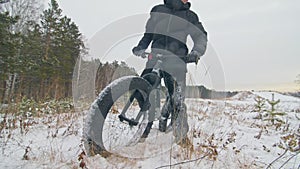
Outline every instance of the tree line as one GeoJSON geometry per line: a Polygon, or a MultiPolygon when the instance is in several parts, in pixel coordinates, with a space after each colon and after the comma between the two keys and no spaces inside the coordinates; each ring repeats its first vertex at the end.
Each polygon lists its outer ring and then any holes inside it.
{"type": "MultiPolygon", "coordinates": [[[[48,9],[44,10],[38,19],[24,16],[25,15],[34,15],[38,10],[36,4],[28,7],[28,2],[20,0],[15,0],[4,5],[10,6],[4,9],[3,3],[1,6],[0,21],[1,42],[0,47],[0,65],[1,69],[0,74],[0,100],[5,102],[21,98],[25,96],[36,99],[53,98],[59,98],[71,96],[71,82],[73,66],[78,58],[85,48],[82,40],[82,36],[77,26],[70,18],[63,16],[62,11],[55,0],[51,0],[48,9]],[[22,2],[26,3],[26,5],[17,6],[22,2]],[[27,12],[21,10],[26,7],[27,12]]],[[[34,0],[29,3],[34,4],[34,0]]]]}
{"type": "MultiPolygon", "coordinates": [[[[37,100],[50,99],[60,99],[72,96],[72,79],[74,67],[78,58],[84,56],[88,51],[84,44],[83,37],[79,30],[78,26],[69,18],[63,14],[56,0],[51,0],[47,9],[41,10],[42,2],[38,0],[17,0],[3,1],[0,1],[0,103],[9,102],[17,102],[25,97],[37,100]]],[[[97,90],[101,90],[107,83],[112,80],[111,75],[102,75],[101,72],[112,72],[120,67],[130,70],[125,63],[118,64],[117,61],[113,63],[99,64],[99,78],[97,78],[97,90]]],[[[99,60],[85,61],[86,62],[100,62],[99,60]]]]}

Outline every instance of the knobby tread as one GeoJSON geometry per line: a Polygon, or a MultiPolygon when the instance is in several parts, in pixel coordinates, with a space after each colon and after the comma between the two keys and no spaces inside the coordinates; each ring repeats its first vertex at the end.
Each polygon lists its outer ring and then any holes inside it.
{"type": "Polygon", "coordinates": [[[101,92],[96,100],[92,104],[87,114],[83,132],[83,137],[85,149],[87,154],[91,156],[98,154],[110,154],[105,148],[103,144],[102,132],[105,119],[109,111],[116,100],[121,96],[127,92],[137,90],[141,92],[145,96],[149,94],[151,90],[151,85],[144,79],[140,77],[136,76],[128,76],[114,81],[110,84],[101,92]]]}

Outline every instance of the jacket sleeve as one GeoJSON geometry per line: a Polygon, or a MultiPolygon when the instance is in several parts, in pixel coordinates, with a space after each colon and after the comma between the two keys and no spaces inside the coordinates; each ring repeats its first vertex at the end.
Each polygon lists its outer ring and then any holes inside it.
{"type": "Polygon", "coordinates": [[[194,50],[198,52],[202,55],[204,55],[207,47],[207,43],[208,39],[207,37],[207,33],[204,28],[202,24],[199,21],[198,16],[194,13],[192,13],[191,16],[191,21],[190,19],[191,24],[189,27],[189,33],[194,43],[194,46],[192,50],[194,50]]]}
{"type": "Polygon", "coordinates": [[[153,39],[153,36],[155,25],[157,18],[155,13],[157,9],[157,7],[155,7],[151,10],[150,17],[147,22],[146,25],[146,30],[142,38],[139,42],[138,46],[142,49],[147,49],[149,45],[153,39]]]}

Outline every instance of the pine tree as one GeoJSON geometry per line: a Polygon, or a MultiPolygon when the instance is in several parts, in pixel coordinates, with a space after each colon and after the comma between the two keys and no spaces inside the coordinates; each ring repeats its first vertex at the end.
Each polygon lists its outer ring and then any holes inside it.
{"type": "Polygon", "coordinates": [[[276,110],[276,106],[280,103],[280,99],[276,100],[275,101],[274,94],[273,92],[272,95],[272,100],[267,99],[267,102],[270,104],[271,108],[271,109],[267,111],[268,113],[269,119],[266,119],[272,122],[270,123],[275,124],[276,121],[280,123],[284,123],[284,121],[283,121],[277,117],[285,115],[285,113],[279,112],[276,110]]]}
{"type": "Polygon", "coordinates": [[[22,98],[18,98],[16,99],[22,99],[23,94],[29,98],[33,97],[34,98],[38,98],[38,93],[33,91],[36,89],[39,89],[40,80],[41,78],[40,74],[42,62],[41,57],[43,49],[42,46],[42,33],[40,29],[40,26],[36,24],[31,29],[26,31],[27,33],[24,35],[22,35],[22,45],[20,49],[20,58],[21,70],[19,73],[19,79],[17,85],[19,96],[22,98]]]}
{"type": "Polygon", "coordinates": [[[7,84],[7,80],[9,79],[11,72],[12,74],[17,67],[16,64],[16,60],[15,55],[16,57],[18,42],[17,44],[17,39],[18,35],[16,34],[11,33],[10,30],[11,26],[17,22],[17,18],[15,17],[11,17],[8,12],[4,12],[6,13],[0,13],[0,68],[1,66],[0,73],[0,91],[2,96],[0,96],[0,101],[6,100],[7,102],[10,98],[6,98],[10,95],[10,92],[11,84],[7,84]]]}
{"type": "MultiPolygon", "coordinates": [[[[82,41],[82,37],[77,26],[71,19],[67,17],[62,15],[62,10],[60,9],[56,0],[51,0],[50,8],[44,11],[42,17],[41,23],[44,34],[44,50],[42,59],[43,63],[43,70],[41,71],[44,76],[44,80],[51,82],[44,88],[53,89],[48,92],[43,90],[47,95],[52,96],[56,98],[66,97],[71,95],[71,83],[73,71],[77,58],[80,56],[81,52],[85,47],[82,41]],[[55,91],[51,93],[50,91],[55,91]]],[[[41,84],[44,85],[45,81],[41,84]]]]}
{"type": "Polygon", "coordinates": [[[255,103],[256,101],[255,108],[253,111],[256,112],[258,112],[258,116],[254,118],[257,119],[262,119],[263,117],[263,112],[266,111],[266,100],[263,98],[259,96],[258,95],[255,99],[254,97],[255,103]]]}
{"type": "Polygon", "coordinates": [[[257,108],[253,111],[260,112],[265,111],[265,105],[266,107],[265,102],[267,101],[263,98],[259,96],[258,96],[254,99],[256,102],[255,108],[257,108]]]}
{"type": "MultiPolygon", "coordinates": [[[[26,54],[26,52],[31,53],[30,51],[35,49],[28,50],[24,52],[24,48],[29,47],[28,42],[33,40],[26,37],[28,32],[27,30],[31,31],[37,20],[40,13],[39,13],[41,1],[35,0],[12,0],[4,2],[8,2],[1,6],[0,11],[8,14],[13,20],[9,26],[9,31],[13,38],[7,38],[3,41],[10,42],[14,42],[14,53],[6,56],[10,58],[9,70],[7,68],[6,79],[3,83],[5,84],[6,90],[4,95],[6,95],[6,100],[15,100],[16,96],[20,92],[20,85],[25,83],[21,80],[24,80],[24,75],[21,76],[28,67],[28,62],[32,56],[30,54],[26,54]]],[[[11,47],[5,49],[12,51],[11,47]]]]}
{"type": "MultiPolygon", "coordinates": [[[[62,11],[55,0],[50,1],[49,8],[42,12],[39,22],[31,21],[28,17],[27,13],[19,13],[18,17],[12,17],[14,14],[4,13],[0,13],[0,70],[0,101],[2,101],[7,92],[14,98],[25,96],[36,99],[55,98],[63,98],[71,96],[72,76],[74,67],[77,59],[85,50],[81,34],[76,24],[69,18],[62,15],[62,11]],[[18,18],[23,18],[22,22],[27,24],[18,28],[23,31],[17,31],[15,24],[19,22],[18,18]],[[6,90],[11,88],[16,90],[6,90]]],[[[24,2],[26,9],[30,8],[29,2],[33,2],[38,0],[20,0],[20,2],[24,2]]],[[[14,9],[15,14],[25,9],[14,9]]],[[[19,0],[12,0],[13,3],[19,0]]],[[[15,7],[13,4],[7,4],[15,7]]],[[[9,100],[7,96],[5,100],[9,100]]]]}

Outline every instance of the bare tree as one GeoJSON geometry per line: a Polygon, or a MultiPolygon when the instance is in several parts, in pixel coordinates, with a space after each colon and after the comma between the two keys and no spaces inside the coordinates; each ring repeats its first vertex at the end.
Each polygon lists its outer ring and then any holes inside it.
{"type": "Polygon", "coordinates": [[[30,22],[38,22],[43,9],[44,9],[44,0],[4,0],[0,0],[1,4],[3,2],[5,3],[1,5],[0,12],[9,12],[11,16],[16,17],[17,15],[18,19],[18,22],[11,28],[13,32],[22,32],[27,30],[29,21],[30,22]]]}

